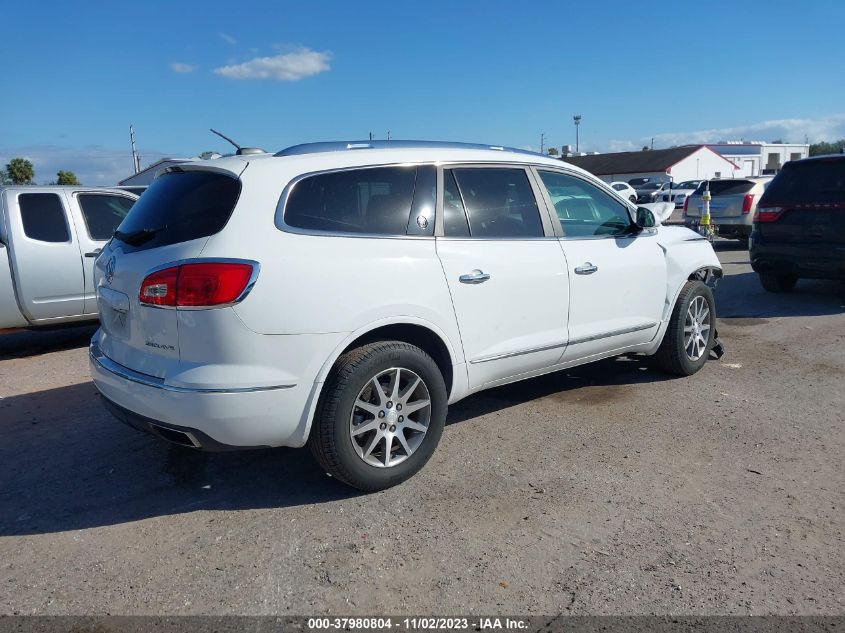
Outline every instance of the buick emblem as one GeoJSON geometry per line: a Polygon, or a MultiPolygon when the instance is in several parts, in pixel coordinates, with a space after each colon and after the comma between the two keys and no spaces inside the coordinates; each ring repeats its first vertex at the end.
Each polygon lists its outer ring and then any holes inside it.
{"type": "Polygon", "coordinates": [[[115,258],[113,255],[108,261],[105,268],[106,282],[110,285],[113,279],[115,272],[115,258]]]}

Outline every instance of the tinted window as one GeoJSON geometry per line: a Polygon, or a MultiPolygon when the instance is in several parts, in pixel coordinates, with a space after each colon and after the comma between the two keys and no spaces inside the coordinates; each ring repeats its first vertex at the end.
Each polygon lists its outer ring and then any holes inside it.
{"type": "MultiPolygon", "coordinates": [[[[755,184],[753,181],[738,179],[726,179],[724,180],[713,180],[709,181],[709,186],[711,197],[725,195],[743,195],[750,192],[755,184]]],[[[696,190],[695,194],[702,194],[708,182],[704,181],[696,190]]]]}
{"type": "Polygon", "coordinates": [[[288,197],[284,214],[285,223],[289,226],[312,230],[339,232],[393,235],[405,235],[408,227],[417,169],[404,167],[357,169],[316,175],[307,177],[295,184],[288,197]]]}
{"type": "Polygon", "coordinates": [[[134,205],[118,228],[124,242],[132,249],[141,250],[207,237],[220,231],[229,220],[240,193],[242,183],[233,177],[210,171],[174,171],[156,178],[134,205]]]}
{"type": "Polygon", "coordinates": [[[549,193],[565,235],[572,237],[620,235],[628,232],[631,226],[631,219],[626,207],[608,193],[580,179],[562,173],[541,171],[540,176],[549,193]]]}
{"type": "Polygon", "coordinates": [[[119,225],[126,217],[133,205],[134,200],[120,196],[97,194],[79,194],[78,199],[89,235],[94,240],[109,240],[119,225]]]}
{"type": "Polygon", "coordinates": [[[477,237],[539,237],[544,236],[538,207],[527,175],[523,169],[491,168],[476,169],[469,168],[452,170],[468,216],[471,235],[477,237]]]}
{"type": "Polygon", "coordinates": [[[469,236],[469,227],[467,222],[465,208],[453,174],[450,170],[444,170],[444,234],[447,236],[469,236]]]}
{"type": "Polygon", "coordinates": [[[787,164],[770,184],[761,200],[761,205],[780,206],[795,204],[816,204],[820,203],[837,204],[845,204],[845,159],[817,159],[803,162],[787,164]]]}
{"type": "Polygon", "coordinates": [[[58,195],[47,193],[28,193],[18,195],[18,201],[24,232],[27,237],[39,241],[56,243],[70,241],[70,236],[63,205],[58,195]]]}
{"type": "Polygon", "coordinates": [[[623,184],[615,184],[611,186],[617,191],[620,191],[627,190],[627,186],[623,184]]]}

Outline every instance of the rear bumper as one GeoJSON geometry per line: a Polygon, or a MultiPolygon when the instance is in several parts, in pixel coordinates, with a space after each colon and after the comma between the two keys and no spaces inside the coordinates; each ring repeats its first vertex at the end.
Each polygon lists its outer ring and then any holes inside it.
{"type": "MultiPolygon", "coordinates": [[[[745,239],[749,237],[752,231],[751,216],[747,215],[727,217],[719,217],[711,216],[711,223],[717,228],[717,234],[721,237],[739,239],[745,239]]],[[[686,227],[690,228],[697,231],[700,224],[700,216],[687,216],[684,221],[686,227]]]]}
{"type": "Polygon", "coordinates": [[[750,253],[751,264],[754,272],[788,275],[808,279],[824,279],[845,281],[845,247],[826,246],[818,243],[793,245],[787,244],[760,244],[752,234],[750,253]]]}
{"type": "Polygon", "coordinates": [[[206,450],[224,450],[276,446],[299,446],[303,445],[306,415],[312,395],[316,388],[314,383],[252,389],[193,389],[163,385],[153,377],[143,375],[121,366],[104,356],[94,341],[89,351],[89,363],[91,375],[108,408],[120,421],[168,440],[206,450]]]}

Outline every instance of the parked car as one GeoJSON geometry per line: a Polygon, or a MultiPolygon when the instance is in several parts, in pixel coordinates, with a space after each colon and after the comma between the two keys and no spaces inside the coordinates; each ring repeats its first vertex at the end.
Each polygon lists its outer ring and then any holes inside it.
{"type": "Polygon", "coordinates": [[[105,403],[120,420],[178,444],[207,449],[309,445],[322,467],[335,478],[366,491],[395,485],[417,472],[431,456],[442,433],[448,405],[484,389],[631,351],[651,355],[659,368],[685,376],[700,370],[715,343],[715,309],[710,284],[722,273],[710,243],[684,228],[656,226],[652,212],[622,201],[605,183],[577,167],[535,153],[476,145],[386,141],[309,144],[269,154],[193,162],[155,178],[97,259],[95,276],[102,323],[90,346],[91,373],[105,403]]]}
{"type": "MultiPolygon", "coordinates": [[[[735,239],[746,242],[751,234],[754,212],[765,189],[773,177],[749,177],[745,178],[715,179],[708,182],[711,197],[710,208],[711,221],[720,237],[735,239]]],[[[685,226],[697,230],[704,207],[702,196],[708,181],[705,180],[692,195],[687,196],[684,202],[683,218],[685,226]]]]}
{"type": "Polygon", "coordinates": [[[133,195],[116,189],[94,188],[75,186],[10,186],[0,188],[0,329],[51,326],[71,322],[97,319],[97,306],[94,288],[93,266],[95,257],[124,219],[137,198],[133,195]]]}
{"type": "Polygon", "coordinates": [[[662,202],[674,202],[676,208],[682,208],[686,197],[691,194],[704,182],[698,179],[693,181],[683,181],[676,184],[672,182],[671,186],[665,189],[661,196],[662,202]]]}
{"type": "Polygon", "coordinates": [[[668,183],[654,182],[648,182],[636,187],[637,199],[637,203],[651,203],[660,201],[662,195],[668,188],[668,183]]]}
{"type": "Polygon", "coordinates": [[[610,187],[619,193],[619,195],[633,203],[636,203],[638,197],[636,190],[627,183],[623,182],[611,182],[610,187]]]}
{"type": "Polygon", "coordinates": [[[636,177],[638,178],[633,178],[628,181],[629,185],[636,189],[644,184],[655,181],[650,177],[636,177]]]}
{"type": "Polygon", "coordinates": [[[762,195],[755,214],[750,243],[751,263],[765,289],[772,292],[791,291],[799,278],[845,280],[845,155],[839,154],[787,162],[762,195]]]}

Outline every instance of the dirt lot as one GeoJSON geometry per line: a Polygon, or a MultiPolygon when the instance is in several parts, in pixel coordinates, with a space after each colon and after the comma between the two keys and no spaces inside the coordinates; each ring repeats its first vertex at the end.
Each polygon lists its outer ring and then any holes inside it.
{"type": "Polygon", "coordinates": [[[102,407],[87,374],[87,343],[94,328],[3,335],[0,347],[0,613],[83,614],[277,613],[282,614],[452,613],[613,614],[842,614],[845,610],[845,293],[842,285],[802,281],[793,295],[775,296],[762,292],[742,250],[723,242],[718,246],[727,274],[717,292],[721,334],[729,353],[690,379],[672,379],[650,370],[637,358],[613,360],[476,395],[452,407],[440,448],[423,472],[401,487],[373,495],[358,495],[318,471],[306,451],[284,450],[208,455],[172,448],[116,423],[102,407]]]}

